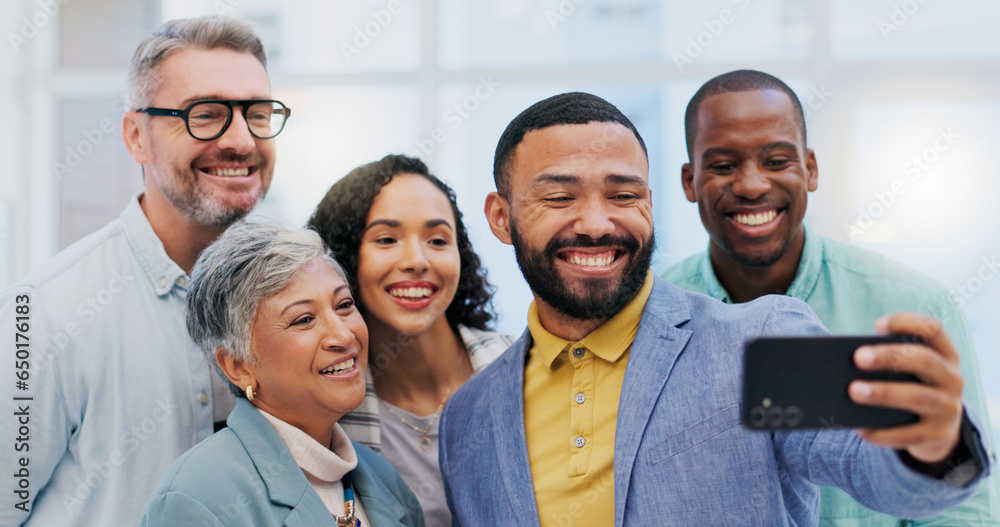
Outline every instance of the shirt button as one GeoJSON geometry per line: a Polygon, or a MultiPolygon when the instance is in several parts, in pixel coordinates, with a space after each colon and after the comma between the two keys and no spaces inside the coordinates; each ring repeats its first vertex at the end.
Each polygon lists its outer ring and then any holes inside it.
{"type": "Polygon", "coordinates": [[[208,396],[205,392],[201,392],[198,397],[198,401],[203,405],[207,405],[209,401],[209,397],[208,396]]]}
{"type": "Polygon", "coordinates": [[[586,439],[582,436],[578,436],[574,439],[574,443],[576,447],[581,448],[586,444],[586,439]]]}
{"type": "Polygon", "coordinates": [[[168,283],[168,279],[165,277],[161,277],[160,284],[161,287],[166,287],[168,283]]]}
{"type": "Polygon", "coordinates": [[[574,357],[578,358],[582,358],[584,356],[585,352],[585,348],[577,348],[573,350],[573,353],[574,357]]]}
{"type": "Polygon", "coordinates": [[[186,278],[182,276],[183,277],[178,277],[176,281],[175,282],[177,286],[183,287],[187,284],[187,280],[186,278]]]}
{"type": "Polygon", "coordinates": [[[577,393],[574,398],[575,402],[579,404],[583,404],[586,400],[586,397],[584,393],[577,393]]]}

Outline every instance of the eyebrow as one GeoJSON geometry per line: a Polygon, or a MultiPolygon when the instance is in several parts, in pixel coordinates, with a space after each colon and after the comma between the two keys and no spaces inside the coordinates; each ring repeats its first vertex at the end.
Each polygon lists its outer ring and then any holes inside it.
{"type": "MultiPolygon", "coordinates": [[[[372,228],[379,225],[384,225],[393,228],[399,228],[402,224],[398,220],[382,219],[376,219],[366,226],[363,232],[366,232],[372,228]]],[[[425,228],[432,228],[443,225],[453,231],[453,229],[450,223],[444,219],[433,219],[425,222],[425,228]]]]}
{"type": "Polygon", "coordinates": [[[646,185],[646,181],[640,176],[630,175],[610,174],[605,177],[605,182],[608,183],[621,185],[622,184],[629,184],[646,185]]]}
{"type": "MultiPolygon", "coordinates": [[[[797,145],[787,141],[777,141],[768,143],[759,148],[758,151],[766,153],[779,149],[788,149],[797,151],[797,145]]],[[[738,152],[734,149],[723,147],[710,147],[703,152],[702,157],[702,161],[712,156],[719,155],[738,155],[738,152]]]]}
{"type": "Polygon", "coordinates": [[[289,309],[298,305],[307,304],[311,304],[313,301],[310,299],[302,299],[287,305],[279,314],[279,316],[283,316],[289,309]]]}
{"type": "Polygon", "coordinates": [[[432,228],[443,225],[451,231],[452,227],[445,219],[433,219],[425,222],[425,228],[432,228]]]}
{"type": "MultiPolygon", "coordinates": [[[[533,186],[538,186],[546,184],[578,185],[582,182],[579,177],[571,175],[549,174],[543,174],[534,180],[533,186]]],[[[615,184],[632,184],[645,185],[646,183],[642,177],[634,175],[609,174],[604,177],[604,183],[615,184]]]]}
{"type": "Polygon", "coordinates": [[[379,225],[384,225],[393,228],[397,228],[401,226],[400,222],[396,220],[382,219],[376,219],[366,226],[362,232],[366,232],[372,228],[379,225]]]}
{"type": "Polygon", "coordinates": [[[179,103],[179,108],[184,108],[193,103],[201,101],[214,100],[271,100],[271,95],[250,97],[243,99],[230,99],[217,94],[208,94],[206,95],[198,95],[186,98],[179,103]]]}
{"type": "Polygon", "coordinates": [[[787,141],[776,141],[767,144],[763,146],[760,150],[766,153],[775,150],[785,148],[797,151],[797,145],[787,141]]]}
{"type": "MultiPolygon", "coordinates": [[[[279,317],[284,315],[288,310],[296,306],[306,304],[312,304],[314,301],[311,299],[302,299],[289,304],[279,313],[279,317]]],[[[333,294],[336,295],[348,287],[346,284],[336,287],[333,294]]]]}
{"type": "Polygon", "coordinates": [[[554,174],[550,174],[546,173],[541,175],[534,180],[532,186],[539,186],[548,184],[552,184],[575,185],[580,184],[580,178],[572,175],[554,174]]]}
{"type": "Polygon", "coordinates": [[[737,151],[734,149],[723,147],[710,147],[703,152],[701,157],[703,161],[713,156],[736,155],[737,151]]]}

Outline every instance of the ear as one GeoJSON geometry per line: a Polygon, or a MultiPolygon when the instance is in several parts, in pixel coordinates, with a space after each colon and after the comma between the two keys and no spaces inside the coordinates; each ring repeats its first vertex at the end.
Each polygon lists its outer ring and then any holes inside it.
{"type": "Polygon", "coordinates": [[[249,385],[256,386],[257,383],[251,370],[247,368],[246,363],[232,356],[225,348],[220,346],[216,349],[215,356],[217,362],[225,375],[233,384],[242,389],[249,385]]]}
{"type": "Polygon", "coordinates": [[[494,234],[503,244],[512,245],[512,240],[510,234],[510,206],[508,201],[496,192],[492,192],[486,198],[484,210],[487,219],[491,229],[494,234]]]}
{"type": "Polygon", "coordinates": [[[817,190],[818,186],[818,166],[815,154],[813,149],[807,149],[806,167],[807,171],[807,187],[809,192],[817,190]]]}
{"type": "Polygon", "coordinates": [[[142,165],[146,164],[149,160],[148,124],[145,120],[144,115],[137,112],[128,111],[123,115],[122,135],[126,148],[135,161],[142,165]]]}
{"type": "Polygon", "coordinates": [[[682,185],[687,200],[693,203],[697,202],[693,181],[694,175],[694,170],[691,163],[686,163],[682,165],[681,174],[682,185]]]}

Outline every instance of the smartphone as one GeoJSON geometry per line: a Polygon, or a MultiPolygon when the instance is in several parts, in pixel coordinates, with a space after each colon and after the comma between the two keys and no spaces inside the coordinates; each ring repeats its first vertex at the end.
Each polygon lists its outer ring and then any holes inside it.
{"type": "Polygon", "coordinates": [[[904,410],[855,404],[848,396],[848,385],[855,380],[876,380],[906,382],[920,382],[916,376],[908,373],[889,371],[863,371],[855,366],[853,356],[857,348],[869,344],[904,343],[921,343],[918,337],[902,335],[858,336],[763,337],[748,341],[745,347],[741,419],[745,428],[760,430],[844,428],[886,428],[915,423],[919,417],[915,414],[904,410]]]}

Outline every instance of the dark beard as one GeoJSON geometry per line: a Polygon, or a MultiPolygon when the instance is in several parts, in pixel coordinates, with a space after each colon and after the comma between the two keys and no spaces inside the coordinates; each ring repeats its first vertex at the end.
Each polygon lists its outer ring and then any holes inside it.
{"type": "Polygon", "coordinates": [[[621,311],[632,299],[645,282],[655,245],[655,239],[652,233],[642,248],[634,237],[606,235],[596,240],[582,235],[570,240],[556,238],[550,241],[540,253],[527,247],[519,234],[516,222],[511,218],[511,238],[517,262],[528,285],[538,297],[562,314],[577,320],[606,320],[621,311]],[[584,294],[578,295],[567,288],[555,266],[556,252],[567,247],[590,247],[620,245],[626,253],[619,258],[629,258],[618,284],[609,283],[608,279],[596,278],[584,280],[584,294]]]}

